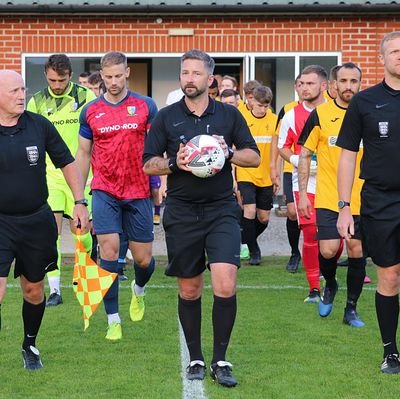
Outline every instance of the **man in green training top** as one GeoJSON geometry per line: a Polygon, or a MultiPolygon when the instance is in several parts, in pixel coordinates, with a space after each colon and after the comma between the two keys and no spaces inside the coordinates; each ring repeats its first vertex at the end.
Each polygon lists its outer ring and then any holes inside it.
{"type": "MultiPolygon", "coordinates": [[[[53,54],[48,59],[45,65],[45,74],[48,87],[34,94],[28,103],[27,110],[40,114],[53,123],[72,154],[75,155],[78,147],[79,116],[84,105],[96,98],[92,91],[71,81],[72,77],[72,66],[69,58],[63,54],[53,54]]],[[[48,202],[54,214],[57,223],[58,233],[57,247],[58,251],[57,270],[47,273],[50,290],[50,295],[45,306],[56,306],[62,303],[60,288],[60,269],[61,265],[60,238],[63,217],[70,219],[71,233],[75,234],[75,228],[72,222],[72,213],[74,205],[74,199],[61,171],[55,168],[51,160],[47,157],[47,180],[49,191],[48,202]]],[[[89,254],[92,248],[92,238],[89,232],[82,232],[81,241],[89,254]]],[[[85,196],[88,200],[89,187],[86,187],[85,196]]]]}

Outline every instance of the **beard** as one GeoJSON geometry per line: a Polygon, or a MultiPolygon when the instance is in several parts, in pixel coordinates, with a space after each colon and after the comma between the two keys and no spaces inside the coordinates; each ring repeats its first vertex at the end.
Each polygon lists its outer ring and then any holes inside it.
{"type": "Polygon", "coordinates": [[[194,86],[187,86],[182,89],[184,93],[186,96],[187,97],[192,99],[198,97],[205,92],[205,89],[200,89],[194,86]]]}

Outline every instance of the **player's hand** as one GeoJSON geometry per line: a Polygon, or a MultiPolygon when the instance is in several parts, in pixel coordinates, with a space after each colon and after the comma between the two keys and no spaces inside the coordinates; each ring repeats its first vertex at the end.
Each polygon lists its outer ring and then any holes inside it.
{"type": "Polygon", "coordinates": [[[339,214],[337,222],[337,229],[341,237],[345,239],[350,239],[354,237],[354,221],[353,217],[351,213],[350,207],[345,207],[339,211],[339,214]]]}
{"type": "Polygon", "coordinates": [[[313,208],[307,194],[300,194],[299,196],[298,211],[299,215],[306,218],[306,219],[310,219],[313,213],[313,208]]]}
{"type": "Polygon", "coordinates": [[[279,193],[280,188],[281,184],[281,180],[279,176],[277,175],[276,175],[274,180],[273,181],[273,194],[276,195],[279,193]]]}
{"type": "Polygon", "coordinates": [[[75,228],[80,227],[83,235],[89,231],[89,215],[88,211],[87,206],[86,206],[82,204],[77,204],[79,205],[75,205],[73,212],[73,217],[75,228]]]}
{"type": "Polygon", "coordinates": [[[310,163],[310,176],[315,176],[317,173],[318,168],[317,163],[317,161],[313,159],[312,159],[310,163]]]}

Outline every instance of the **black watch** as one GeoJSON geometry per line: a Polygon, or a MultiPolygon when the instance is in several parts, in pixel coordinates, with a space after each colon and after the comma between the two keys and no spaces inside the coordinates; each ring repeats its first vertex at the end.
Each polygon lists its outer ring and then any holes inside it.
{"type": "Polygon", "coordinates": [[[350,206],[350,203],[346,201],[340,200],[338,202],[338,208],[341,209],[342,209],[347,206],[350,206]]]}
{"type": "Polygon", "coordinates": [[[171,172],[175,173],[175,172],[179,171],[179,168],[177,164],[176,157],[171,157],[173,158],[169,158],[168,162],[168,166],[171,171],[171,172]]]}
{"type": "Polygon", "coordinates": [[[75,203],[75,205],[81,205],[88,206],[88,200],[86,199],[79,199],[81,200],[77,200],[73,203],[75,203]]]}
{"type": "Polygon", "coordinates": [[[228,157],[225,159],[229,161],[233,158],[234,155],[234,152],[232,148],[230,147],[228,147],[228,157]]]}

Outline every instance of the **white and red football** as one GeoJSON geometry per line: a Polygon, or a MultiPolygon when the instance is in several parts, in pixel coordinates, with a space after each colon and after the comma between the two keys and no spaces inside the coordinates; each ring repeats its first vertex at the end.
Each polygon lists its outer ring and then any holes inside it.
{"type": "Polygon", "coordinates": [[[186,158],[189,161],[187,165],[195,176],[202,178],[206,178],[211,177],[218,173],[223,168],[225,161],[225,155],[217,139],[209,135],[199,135],[192,138],[186,145],[186,149],[188,150],[188,154],[186,158]]]}

